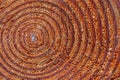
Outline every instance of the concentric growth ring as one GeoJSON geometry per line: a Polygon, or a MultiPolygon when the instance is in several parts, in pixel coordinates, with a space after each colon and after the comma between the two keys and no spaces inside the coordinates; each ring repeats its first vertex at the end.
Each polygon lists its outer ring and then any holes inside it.
{"type": "Polygon", "coordinates": [[[111,0],[17,0],[4,0],[0,2],[0,79],[15,80],[106,80],[119,79],[120,61],[119,41],[118,41],[120,34],[120,28],[118,28],[119,24],[119,19],[118,17],[120,12],[118,3],[120,3],[119,1],[115,0],[115,2],[111,0]]]}

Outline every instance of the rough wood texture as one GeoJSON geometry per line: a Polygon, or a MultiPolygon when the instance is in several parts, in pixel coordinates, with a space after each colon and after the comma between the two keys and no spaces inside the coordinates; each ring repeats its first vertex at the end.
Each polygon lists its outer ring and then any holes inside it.
{"type": "Polygon", "coordinates": [[[0,80],[120,80],[120,0],[0,0],[0,80]]]}

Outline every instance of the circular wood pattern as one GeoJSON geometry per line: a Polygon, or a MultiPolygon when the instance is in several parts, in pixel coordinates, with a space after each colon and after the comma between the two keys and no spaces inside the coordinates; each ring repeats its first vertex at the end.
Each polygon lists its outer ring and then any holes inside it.
{"type": "Polygon", "coordinates": [[[120,40],[119,42],[120,36],[120,0],[0,0],[0,80],[116,80],[120,79],[120,40]]]}

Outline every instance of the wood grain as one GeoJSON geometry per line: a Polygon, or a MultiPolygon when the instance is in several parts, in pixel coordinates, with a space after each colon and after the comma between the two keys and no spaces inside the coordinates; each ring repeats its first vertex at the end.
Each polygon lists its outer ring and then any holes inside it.
{"type": "Polygon", "coordinates": [[[0,80],[119,80],[120,78],[120,0],[0,0],[0,80]]]}

